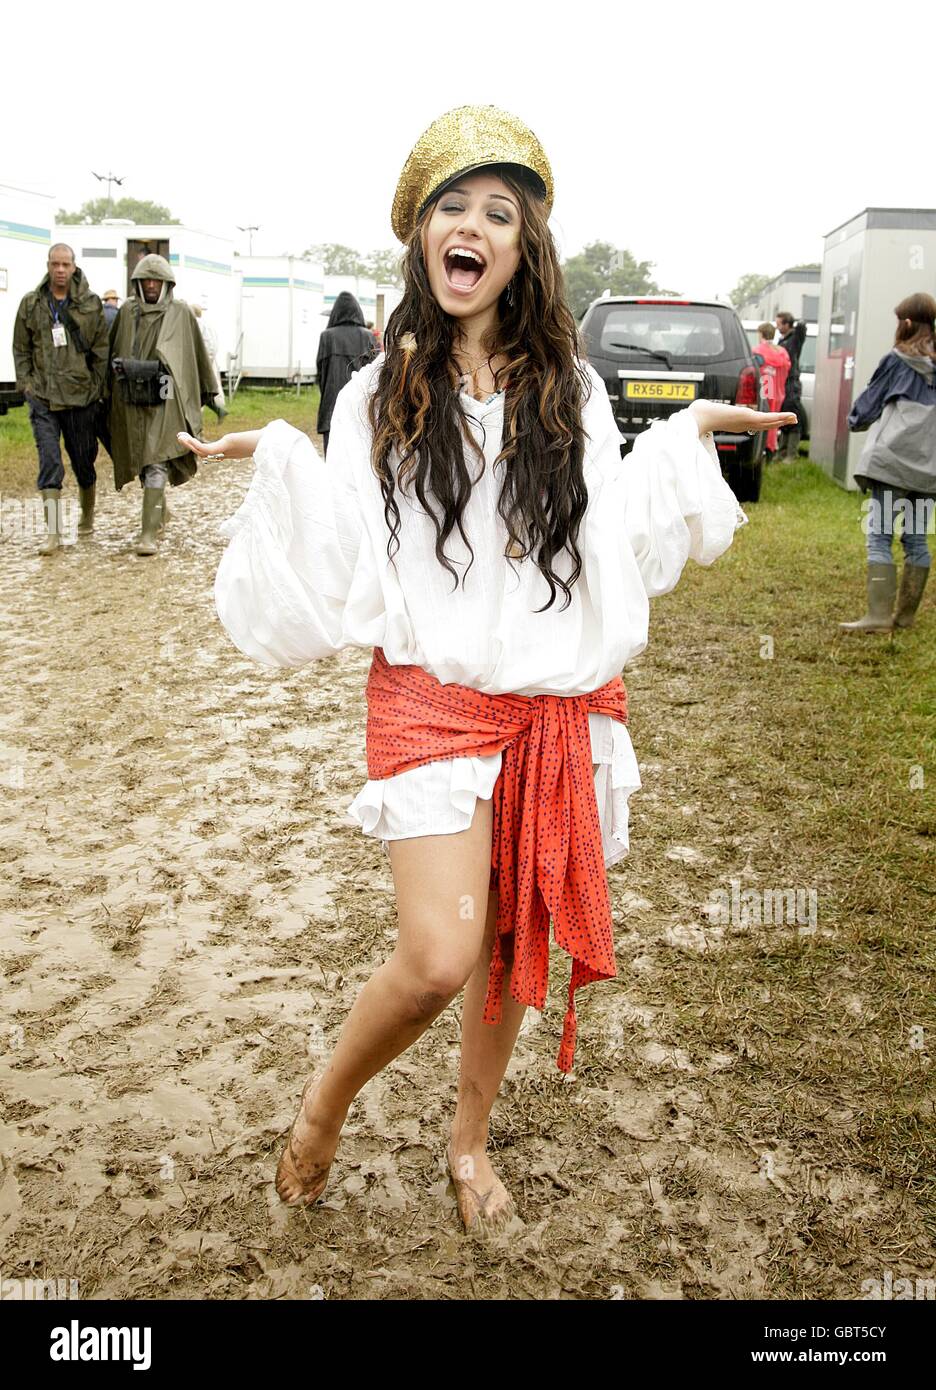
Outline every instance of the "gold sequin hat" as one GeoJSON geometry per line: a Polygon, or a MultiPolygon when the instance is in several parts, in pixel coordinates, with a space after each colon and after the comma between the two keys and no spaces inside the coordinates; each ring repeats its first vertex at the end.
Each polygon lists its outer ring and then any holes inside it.
{"type": "Polygon", "coordinates": [[[458,177],[493,164],[506,164],[526,178],[545,203],[547,217],[553,202],[553,182],[550,164],[536,135],[515,116],[496,107],[487,105],[455,108],[438,117],[420,137],[406,160],[398,182],[391,214],[392,229],[400,242],[407,242],[426,203],[458,177]]]}

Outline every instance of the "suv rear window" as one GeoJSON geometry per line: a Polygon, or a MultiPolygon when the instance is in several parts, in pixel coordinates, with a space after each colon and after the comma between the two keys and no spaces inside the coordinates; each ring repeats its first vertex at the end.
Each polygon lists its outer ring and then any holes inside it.
{"type": "Polygon", "coordinates": [[[735,358],[744,355],[743,336],[730,312],[712,306],[635,304],[600,305],[595,308],[586,329],[589,349],[599,356],[623,360],[639,358],[636,348],[652,353],[664,353],[674,362],[682,360],[703,363],[735,358]]]}

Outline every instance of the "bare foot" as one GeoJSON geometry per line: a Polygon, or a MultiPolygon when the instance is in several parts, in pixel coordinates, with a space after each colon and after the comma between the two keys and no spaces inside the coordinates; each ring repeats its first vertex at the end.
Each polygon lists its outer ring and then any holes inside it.
{"type": "Polygon", "coordinates": [[[323,1194],[340,1133],[309,1118],[305,1102],[313,1080],[310,1078],[303,1089],[299,1111],[293,1124],[287,1144],[280,1158],[275,1177],[276,1190],[282,1201],[288,1205],[308,1206],[323,1194]]]}
{"type": "Polygon", "coordinates": [[[459,1212],[466,1231],[479,1228],[495,1229],[504,1225],[515,1213],[514,1201],[494,1171],[483,1147],[457,1153],[451,1139],[446,1149],[447,1163],[455,1190],[459,1212]]]}

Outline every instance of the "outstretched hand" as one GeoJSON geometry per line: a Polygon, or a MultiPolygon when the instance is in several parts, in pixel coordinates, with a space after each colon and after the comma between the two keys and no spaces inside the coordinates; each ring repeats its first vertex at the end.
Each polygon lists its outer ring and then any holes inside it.
{"type": "Polygon", "coordinates": [[[771,413],[758,411],[745,407],[730,406],[698,398],[688,408],[697,420],[700,436],[710,432],[734,433],[768,431],[773,428],[795,426],[798,422],[798,416],[792,412],[771,413]]]}
{"type": "Polygon", "coordinates": [[[216,441],[208,442],[199,440],[187,432],[181,431],[176,434],[179,442],[200,458],[208,460],[239,459],[251,457],[255,451],[260,432],[255,431],[227,434],[216,441]]]}
{"type": "Polygon", "coordinates": [[[201,459],[222,459],[226,456],[225,451],[226,435],[216,442],[205,442],[197,439],[183,430],[177,434],[178,441],[201,459]]]}

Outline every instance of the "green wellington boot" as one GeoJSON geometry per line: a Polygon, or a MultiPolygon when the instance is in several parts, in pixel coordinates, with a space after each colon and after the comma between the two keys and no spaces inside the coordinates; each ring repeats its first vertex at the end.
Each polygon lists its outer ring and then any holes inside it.
{"type": "Polygon", "coordinates": [[[147,556],[158,553],[157,535],[161,520],[164,488],[144,487],[141,533],[136,546],[136,555],[147,556]]]}
{"type": "Polygon", "coordinates": [[[869,563],[867,567],[867,613],[861,618],[852,622],[842,622],[838,625],[842,631],[862,633],[888,632],[893,628],[893,609],[897,586],[896,577],[896,566],[892,564],[869,563]]]}
{"type": "Polygon", "coordinates": [[[77,534],[90,534],[93,530],[96,486],[93,482],[88,488],[78,488],[81,512],[77,527],[77,534]]]}
{"type": "Polygon", "coordinates": [[[930,567],[904,563],[894,620],[894,627],[909,628],[913,627],[915,618],[927,581],[930,567]]]}
{"type": "Polygon", "coordinates": [[[159,527],[161,531],[170,518],[170,513],[165,494],[167,489],[163,488],[162,512],[159,527]]]}
{"type": "Polygon", "coordinates": [[[52,554],[61,546],[62,519],[61,494],[59,489],[49,488],[41,490],[47,530],[46,535],[38,548],[38,555],[48,555],[52,554]]]}

